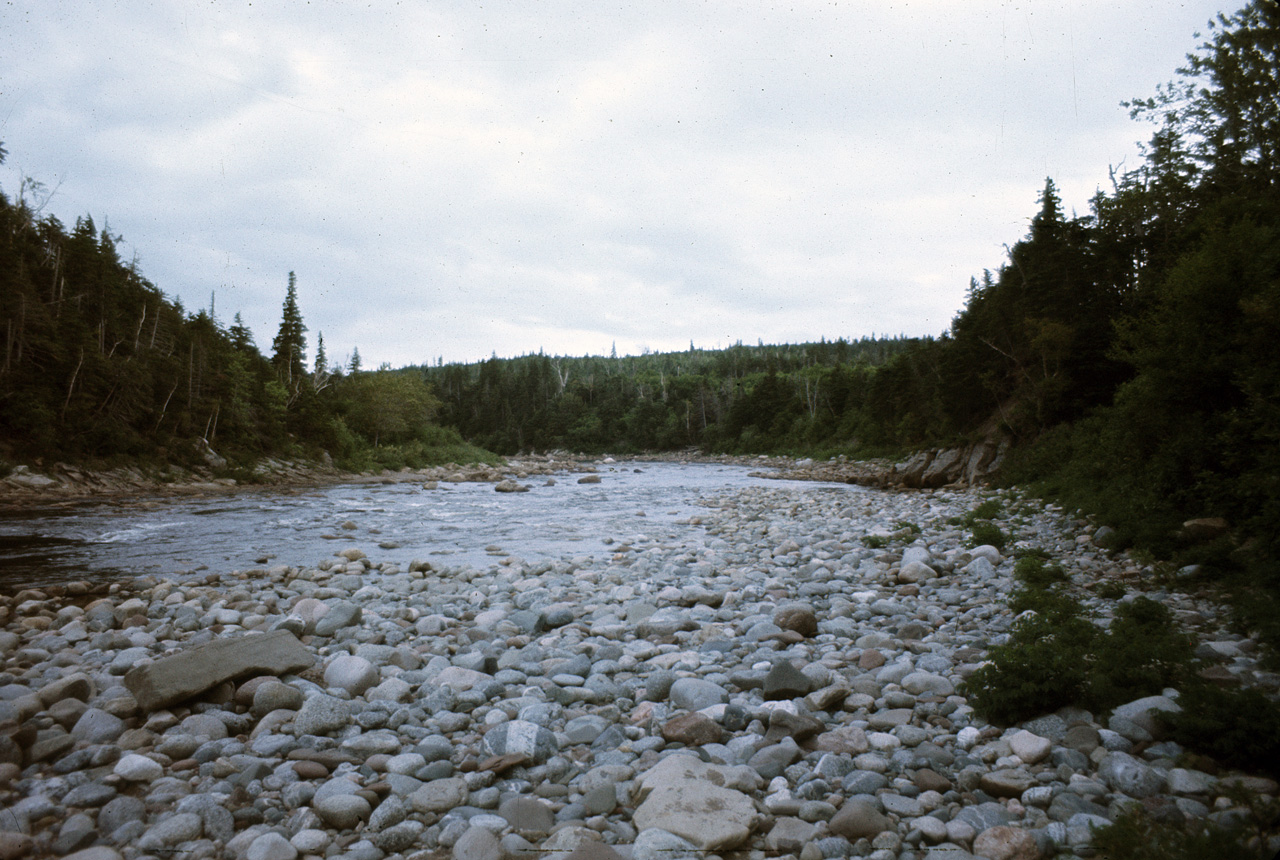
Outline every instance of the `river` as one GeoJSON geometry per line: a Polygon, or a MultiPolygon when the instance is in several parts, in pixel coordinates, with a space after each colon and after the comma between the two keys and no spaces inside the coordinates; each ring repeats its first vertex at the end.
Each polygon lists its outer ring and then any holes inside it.
{"type": "Polygon", "coordinates": [[[689,521],[703,510],[705,500],[741,487],[792,485],[817,493],[867,491],[850,485],[775,481],[751,476],[749,467],[715,464],[627,462],[599,466],[600,484],[577,484],[577,473],[525,480],[529,493],[498,493],[490,483],[439,483],[436,489],[424,489],[422,483],[342,484],[301,491],[246,489],[225,494],[185,497],[144,496],[32,506],[0,516],[0,582],[9,589],[82,580],[96,581],[147,574],[182,576],[202,571],[225,572],[279,564],[314,565],[345,548],[359,547],[372,558],[405,567],[416,558],[438,566],[487,568],[513,555],[527,562],[607,554],[619,545],[701,543],[701,529],[689,521]]]}

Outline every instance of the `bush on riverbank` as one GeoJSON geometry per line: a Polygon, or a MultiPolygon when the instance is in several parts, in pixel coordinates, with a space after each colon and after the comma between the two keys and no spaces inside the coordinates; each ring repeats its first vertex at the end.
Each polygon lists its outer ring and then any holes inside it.
{"type": "Polygon", "coordinates": [[[411,468],[415,469],[452,463],[498,465],[503,462],[501,457],[467,442],[453,429],[433,426],[423,430],[418,438],[408,442],[374,447],[363,446],[338,462],[343,469],[357,472],[373,470],[411,468]]]}
{"type": "Polygon", "coordinates": [[[1271,840],[1280,834],[1280,804],[1263,802],[1250,792],[1236,789],[1233,799],[1236,809],[1247,810],[1247,815],[1216,822],[1208,819],[1156,820],[1140,803],[1134,803],[1110,825],[1097,831],[1094,845],[1110,860],[1243,860],[1274,860],[1271,840]]]}
{"type": "Polygon", "coordinates": [[[1009,597],[1009,609],[1017,615],[1007,642],[991,649],[988,662],[966,680],[967,693],[977,712],[996,724],[1012,725],[1072,704],[1103,713],[1141,696],[1159,694],[1165,687],[1178,686],[1191,678],[1194,665],[1191,639],[1178,629],[1166,607],[1145,597],[1119,604],[1106,631],[1095,624],[1091,613],[1067,591],[1061,567],[1046,565],[1044,558],[1029,556],[1019,560],[1016,574],[1022,585],[1009,597]]]}

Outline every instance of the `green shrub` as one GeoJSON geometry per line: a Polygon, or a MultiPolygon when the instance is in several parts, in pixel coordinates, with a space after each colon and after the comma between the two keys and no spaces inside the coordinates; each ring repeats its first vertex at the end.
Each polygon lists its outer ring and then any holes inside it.
{"type": "Polygon", "coordinates": [[[1126,595],[1126,588],[1121,584],[1113,580],[1109,580],[1097,584],[1094,588],[1095,593],[1100,597],[1109,600],[1118,600],[1126,595]]]}
{"type": "MultiPolygon", "coordinates": [[[[1183,685],[1193,674],[1192,640],[1178,629],[1166,607],[1145,597],[1119,606],[1111,626],[1105,632],[1092,623],[1082,605],[1057,584],[1060,580],[1037,557],[1020,560],[1022,585],[1009,596],[1008,606],[1017,616],[1007,642],[992,649],[988,664],[976,671],[966,682],[966,692],[978,713],[995,723],[1008,725],[1038,716],[1069,704],[1081,704],[1096,711],[1107,711],[1134,698],[1157,694],[1166,687],[1183,685]]],[[[1280,740],[1280,721],[1275,736],[1280,740]]]]}
{"type": "Polygon", "coordinates": [[[1272,860],[1274,854],[1267,845],[1267,836],[1274,836],[1280,823],[1277,807],[1274,803],[1264,806],[1255,800],[1245,805],[1249,810],[1249,820],[1230,827],[1223,827],[1204,819],[1188,819],[1178,823],[1152,820],[1140,804],[1133,804],[1110,825],[1096,830],[1093,844],[1110,860],[1231,860],[1272,860]]]}
{"type": "Polygon", "coordinates": [[[1010,610],[1015,616],[1028,611],[1032,611],[1045,616],[1056,623],[1065,623],[1076,617],[1080,617],[1083,610],[1079,602],[1062,590],[1054,588],[1043,588],[1031,586],[1023,586],[1015,589],[1010,595],[1007,602],[1010,610]]]}
{"type": "Polygon", "coordinates": [[[1047,588],[1055,584],[1067,581],[1068,577],[1063,568],[1059,565],[1046,566],[1046,558],[1039,555],[1032,555],[1028,554],[1018,559],[1015,565],[1014,575],[1016,579],[1028,586],[1039,588],[1047,588]]]}
{"type": "Polygon", "coordinates": [[[992,520],[998,517],[1004,509],[1000,499],[992,498],[984,501],[976,508],[965,516],[963,524],[972,526],[977,522],[983,520],[992,520]]]}
{"type": "Polygon", "coordinates": [[[988,663],[973,673],[965,682],[965,690],[975,710],[993,723],[1010,725],[1077,702],[1087,687],[1091,649],[1099,631],[1083,614],[1083,608],[1067,595],[1041,591],[1045,611],[1035,611],[1020,616],[1015,622],[1008,642],[991,649],[988,663]]]}
{"type": "Polygon", "coordinates": [[[995,524],[988,521],[981,521],[974,524],[967,545],[971,548],[984,545],[991,545],[1002,551],[1010,538],[995,524]]]}
{"type": "Polygon", "coordinates": [[[922,533],[922,529],[917,523],[906,521],[899,521],[893,525],[896,531],[906,531],[914,535],[922,533]]]}
{"type": "Polygon", "coordinates": [[[1193,647],[1191,638],[1177,628],[1169,611],[1164,605],[1145,597],[1117,606],[1116,616],[1106,634],[1097,638],[1092,669],[1083,703],[1095,711],[1104,712],[1141,696],[1158,695],[1165,687],[1180,686],[1192,675],[1193,647]]]}
{"type": "Polygon", "coordinates": [[[1184,685],[1179,698],[1180,712],[1159,716],[1168,728],[1172,739],[1190,749],[1209,756],[1225,764],[1254,772],[1261,770],[1280,778],[1280,706],[1256,689],[1222,689],[1200,680],[1184,685]]]}
{"type": "Polygon", "coordinates": [[[888,545],[889,540],[888,536],[877,534],[866,534],[861,539],[862,543],[867,547],[873,549],[880,549],[888,545]]]}

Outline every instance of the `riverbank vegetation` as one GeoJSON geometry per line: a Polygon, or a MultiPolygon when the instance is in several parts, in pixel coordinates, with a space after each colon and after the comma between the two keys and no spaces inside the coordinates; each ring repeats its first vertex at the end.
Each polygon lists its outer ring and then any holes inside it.
{"type": "Polygon", "coordinates": [[[349,469],[495,459],[432,420],[439,403],[420,374],[334,366],[327,361],[321,334],[308,367],[306,328],[297,302],[295,277],[289,273],[280,329],[270,356],[263,355],[238,316],[227,326],[211,308],[192,312],[167,297],[117,252],[120,239],[86,215],[68,229],[53,215],[40,216],[40,183],[25,181],[15,201],[0,194],[0,461],[53,460],[102,465],[209,464],[220,470],[270,456],[333,458],[349,469]]]}

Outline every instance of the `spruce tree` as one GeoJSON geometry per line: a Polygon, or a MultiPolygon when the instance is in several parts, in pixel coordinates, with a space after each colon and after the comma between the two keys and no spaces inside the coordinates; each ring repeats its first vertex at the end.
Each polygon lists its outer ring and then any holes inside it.
{"type": "Polygon", "coordinates": [[[297,303],[295,272],[290,271],[288,275],[288,287],[282,313],[282,319],[278,333],[273,342],[273,353],[272,362],[281,381],[290,395],[291,400],[295,397],[302,381],[305,377],[305,355],[306,343],[304,334],[307,330],[304,324],[297,303]]]}

